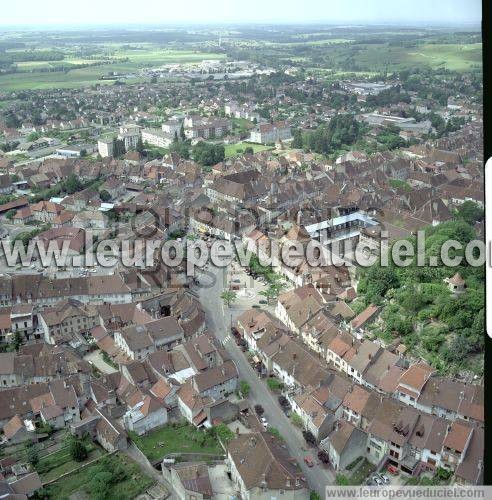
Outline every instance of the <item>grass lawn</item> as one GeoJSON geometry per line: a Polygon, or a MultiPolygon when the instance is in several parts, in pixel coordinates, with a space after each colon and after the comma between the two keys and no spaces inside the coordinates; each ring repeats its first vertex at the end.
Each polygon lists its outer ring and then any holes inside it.
{"type": "Polygon", "coordinates": [[[255,126],[253,122],[249,120],[242,118],[231,118],[232,126],[234,132],[242,134],[254,128],[255,126]]]}
{"type": "Polygon", "coordinates": [[[260,144],[244,142],[240,142],[235,144],[228,144],[224,145],[225,151],[225,157],[227,158],[243,154],[246,147],[252,147],[255,154],[260,151],[270,150],[274,149],[270,146],[260,144]]]}
{"type": "Polygon", "coordinates": [[[89,452],[88,457],[84,462],[77,462],[72,460],[68,447],[63,448],[56,452],[45,457],[42,457],[36,467],[37,470],[43,482],[46,482],[57,478],[63,474],[76,470],[84,463],[86,463],[104,454],[104,451],[99,447],[91,443],[87,447],[89,452]]]}
{"type": "Polygon", "coordinates": [[[350,485],[361,485],[366,478],[370,474],[375,470],[375,466],[368,461],[368,460],[364,458],[364,461],[350,477],[349,481],[350,485]]]}
{"type": "MultiPolygon", "coordinates": [[[[132,499],[146,490],[154,484],[154,480],[143,474],[139,466],[128,458],[118,454],[107,456],[111,464],[124,466],[127,476],[122,482],[114,485],[109,495],[105,497],[108,500],[113,500],[132,499]]],[[[45,489],[48,491],[49,497],[58,500],[65,500],[78,491],[82,490],[89,493],[85,488],[97,471],[98,461],[96,463],[79,470],[49,485],[45,489]]]]}
{"type": "Polygon", "coordinates": [[[130,433],[131,438],[137,446],[146,456],[152,462],[158,460],[170,453],[200,453],[223,454],[224,450],[216,439],[208,436],[204,432],[197,429],[189,424],[178,424],[177,426],[167,425],[144,436],[138,436],[134,433],[130,433]]]}

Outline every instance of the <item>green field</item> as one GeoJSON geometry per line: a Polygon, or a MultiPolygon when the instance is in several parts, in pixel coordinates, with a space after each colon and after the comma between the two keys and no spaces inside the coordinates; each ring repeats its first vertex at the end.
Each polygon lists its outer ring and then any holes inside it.
{"type": "MultiPolygon", "coordinates": [[[[124,481],[114,485],[110,494],[104,497],[108,500],[130,500],[145,491],[154,484],[154,480],[143,474],[139,466],[135,463],[126,457],[118,454],[108,455],[104,460],[109,460],[111,464],[124,466],[127,476],[124,481]]],[[[98,461],[73,473],[68,475],[44,488],[47,492],[50,498],[58,500],[68,500],[68,498],[78,492],[83,491],[87,493],[86,489],[88,484],[97,470],[98,461]]]]}
{"type": "Polygon", "coordinates": [[[207,435],[204,431],[199,430],[189,424],[180,424],[175,427],[171,425],[167,425],[160,429],[151,432],[144,436],[138,436],[134,433],[130,433],[131,438],[137,446],[146,456],[152,462],[159,460],[171,453],[200,453],[221,454],[225,453],[217,439],[207,435]]]}
{"type": "Polygon", "coordinates": [[[244,142],[240,142],[235,144],[230,144],[224,145],[225,149],[225,158],[242,155],[246,147],[252,147],[255,154],[260,151],[270,150],[274,149],[270,146],[253,143],[244,142]]]}
{"type": "MultiPolygon", "coordinates": [[[[24,61],[16,63],[19,72],[0,76],[0,90],[8,91],[34,89],[61,88],[74,88],[96,84],[111,84],[114,82],[99,80],[103,76],[107,76],[109,72],[126,73],[134,73],[144,68],[155,67],[176,63],[198,63],[204,60],[216,60],[225,58],[225,54],[207,53],[191,50],[173,50],[161,48],[150,44],[141,44],[134,50],[111,45],[106,47],[106,53],[102,54],[101,59],[86,59],[72,55],[68,53],[62,61],[24,61]],[[86,67],[73,69],[66,72],[62,71],[46,71],[46,69],[79,64],[93,64],[86,67]]],[[[127,81],[135,83],[143,80],[137,78],[132,78],[127,81]]]]}
{"type": "Polygon", "coordinates": [[[393,69],[401,69],[422,66],[429,66],[433,68],[444,68],[457,71],[466,71],[474,67],[481,67],[482,63],[482,43],[475,43],[473,44],[424,44],[413,47],[392,46],[382,47],[379,45],[366,45],[364,50],[360,51],[354,58],[357,64],[370,66],[374,71],[387,69],[391,71],[393,69]]]}
{"type": "MultiPolygon", "coordinates": [[[[463,72],[475,69],[482,69],[482,43],[461,44],[455,43],[442,44],[434,43],[427,43],[417,44],[407,47],[403,45],[377,44],[360,44],[356,45],[339,43],[326,48],[321,55],[324,63],[316,67],[307,62],[308,70],[314,73],[330,72],[339,77],[352,73],[361,76],[372,76],[378,72],[400,70],[426,66],[436,69],[443,68],[463,72]],[[342,69],[348,60],[354,69],[342,69]]],[[[311,43],[313,54],[318,54],[320,46],[311,43]]]]}

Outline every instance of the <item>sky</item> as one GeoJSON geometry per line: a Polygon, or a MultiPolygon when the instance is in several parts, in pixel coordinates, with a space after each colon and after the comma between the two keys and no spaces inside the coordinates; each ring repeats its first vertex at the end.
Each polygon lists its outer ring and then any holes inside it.
{"type": "Polygon", "coordinates": [[[208,24],[261,23],[289,23],[300,24],[307,22],[342,24],[361,24],[450,25],[479,24],[481,20],[481,0],[179,0],[26,0],[5,2],[1,4],[0,25],[7,26],[30,25],[36,26],[51,25],[72,26],[94,24],[112,25],[123,24],[208,24]]]}

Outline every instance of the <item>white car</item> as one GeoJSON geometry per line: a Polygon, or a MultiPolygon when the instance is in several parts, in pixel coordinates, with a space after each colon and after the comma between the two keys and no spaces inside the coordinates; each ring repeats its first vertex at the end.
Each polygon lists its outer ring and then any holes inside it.
{"type": "Polygon", "coordinates": [[[372,480],[376,485],[381,486],[384,484],[383,480],[378,476],[374,476],[373,475],[372,480]]]}
{"type": "Polygon", "coordinates": [[[383,482],[385,484],[389,484],[390,480],[389,479],[386,475],[379,473],[378,475],[383,482]]]}

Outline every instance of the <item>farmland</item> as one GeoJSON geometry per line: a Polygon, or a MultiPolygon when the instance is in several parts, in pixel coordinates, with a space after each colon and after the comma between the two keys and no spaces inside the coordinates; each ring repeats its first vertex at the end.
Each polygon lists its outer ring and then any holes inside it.
{"type": "Polygon", "coordinates": [[[252,58],[258,61],[274,61],[275,65],[290,64],[301,66],[308,71],[319,74],[327,72],[340,77],[349,72],[363,77],[385,72],[422,67],[463,72],[474,70],[481,70],[482,60],[482,45],[479,37],[474,33],[451,34],[429,30],[409,30],[399,33],[389,28],[385,30],[334,30],[323,33],[309,33],[286,36],[283,40],[263,38],[245,39],[235,45],[228,56],[240,58],[252,58]]]}

